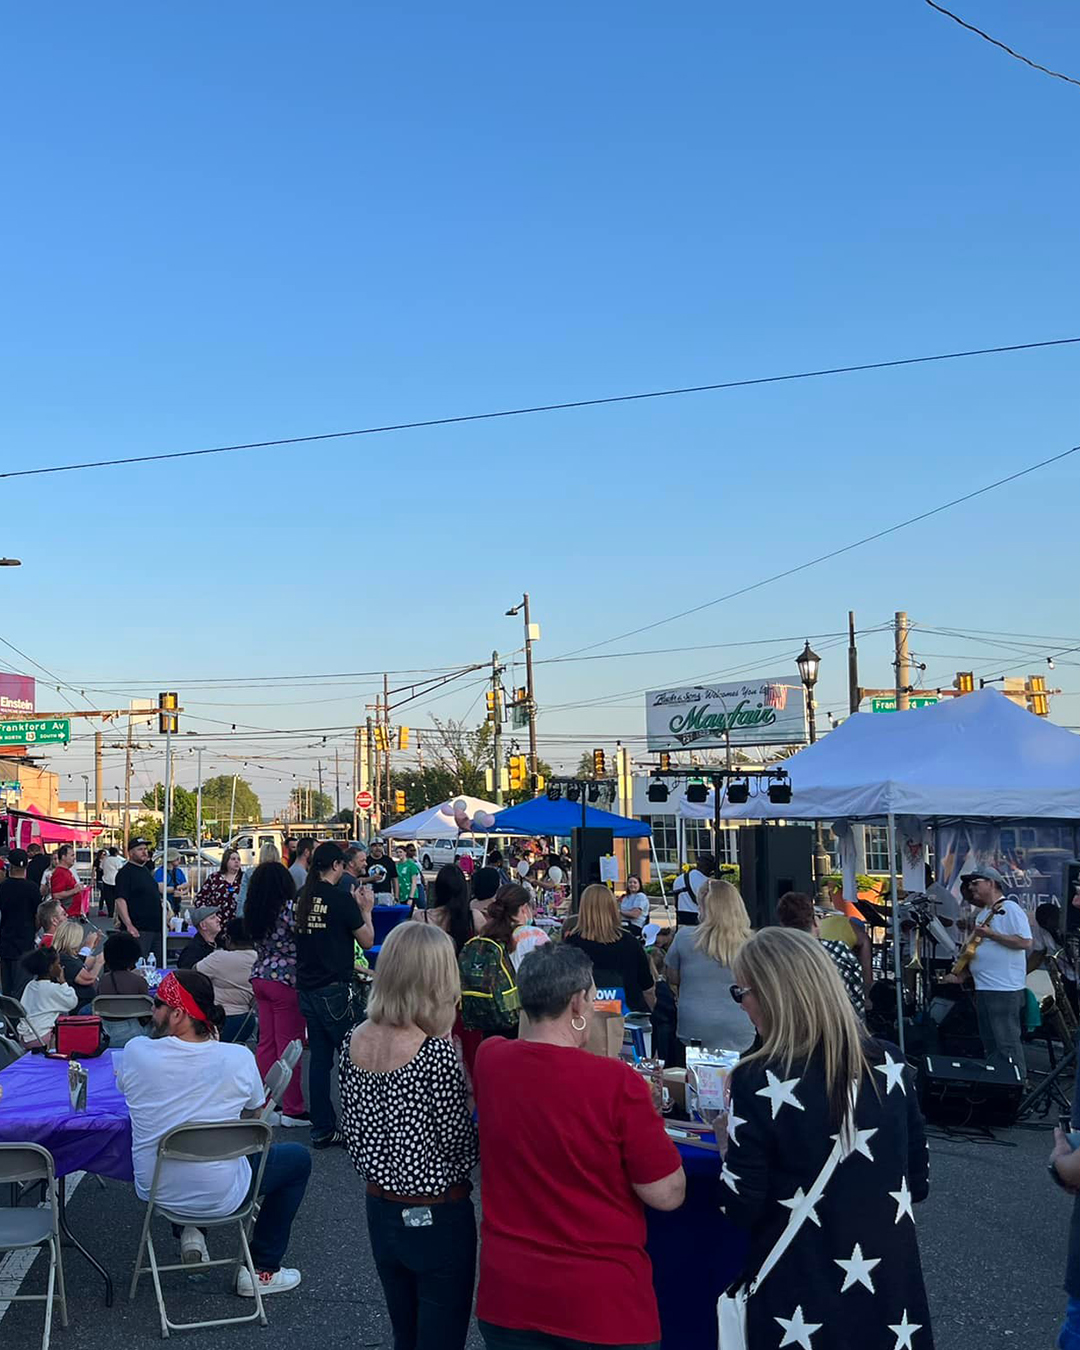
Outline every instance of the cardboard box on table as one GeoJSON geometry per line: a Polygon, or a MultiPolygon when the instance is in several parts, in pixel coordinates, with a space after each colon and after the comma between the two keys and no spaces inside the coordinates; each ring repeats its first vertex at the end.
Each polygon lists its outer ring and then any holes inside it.
{"type": "MultiPolygon", "coordinates": [[[[625,1027],[623,1013],[623,990],[598,990],[585,1048],[594,1054],[617,1059],[621,1052],[625,1027]]],[[[519,1032],[529,1025],[528,1014],[522,1009],[519,1016],[519,1032]]]]}

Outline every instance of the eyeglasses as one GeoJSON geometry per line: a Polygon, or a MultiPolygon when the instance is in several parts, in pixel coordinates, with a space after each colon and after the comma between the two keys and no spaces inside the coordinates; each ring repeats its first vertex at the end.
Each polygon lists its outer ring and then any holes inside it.
{"type": "Polygon", "coordinates": [[[753,988],[745,987],[735,984],[731,984],[729,991],[732,998],[737,1004],[742,1004],[745,996],[753,992],[753,988]]]}

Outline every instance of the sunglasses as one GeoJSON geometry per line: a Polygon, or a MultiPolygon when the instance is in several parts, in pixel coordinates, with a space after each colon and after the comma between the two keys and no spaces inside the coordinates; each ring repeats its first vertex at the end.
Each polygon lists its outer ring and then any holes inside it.
{"type": "Polygon", "coordinates": [[[732,984],[729,990],[731,997],[736,1003],[741,1005],[746,995],[753,992],[752,988],[748,987],[744,987],[736,984],[732,984]]]}

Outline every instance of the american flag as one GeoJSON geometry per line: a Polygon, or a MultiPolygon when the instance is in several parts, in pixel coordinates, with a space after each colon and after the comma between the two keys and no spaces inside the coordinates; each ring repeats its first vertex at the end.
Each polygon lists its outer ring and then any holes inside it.
{"type": "Polygon", "coordinates": [[[788,687],[782,684],[765,684],[763,694],[763,699],[765,706],[774,708],[781,711],[785,710],[787,701],[788,687]]]}

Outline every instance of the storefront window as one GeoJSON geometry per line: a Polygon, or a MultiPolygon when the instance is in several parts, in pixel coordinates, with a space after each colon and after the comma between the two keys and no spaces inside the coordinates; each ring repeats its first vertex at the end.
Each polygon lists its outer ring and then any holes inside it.
{"type": "Polygon", "coordinates": [[[653,831],[653,846],[658,860],[661,864],[674,865],[678,864],[676,816],[672,815],[660,815],[642,816],[641,819],[650,824],[653,831]]]}

